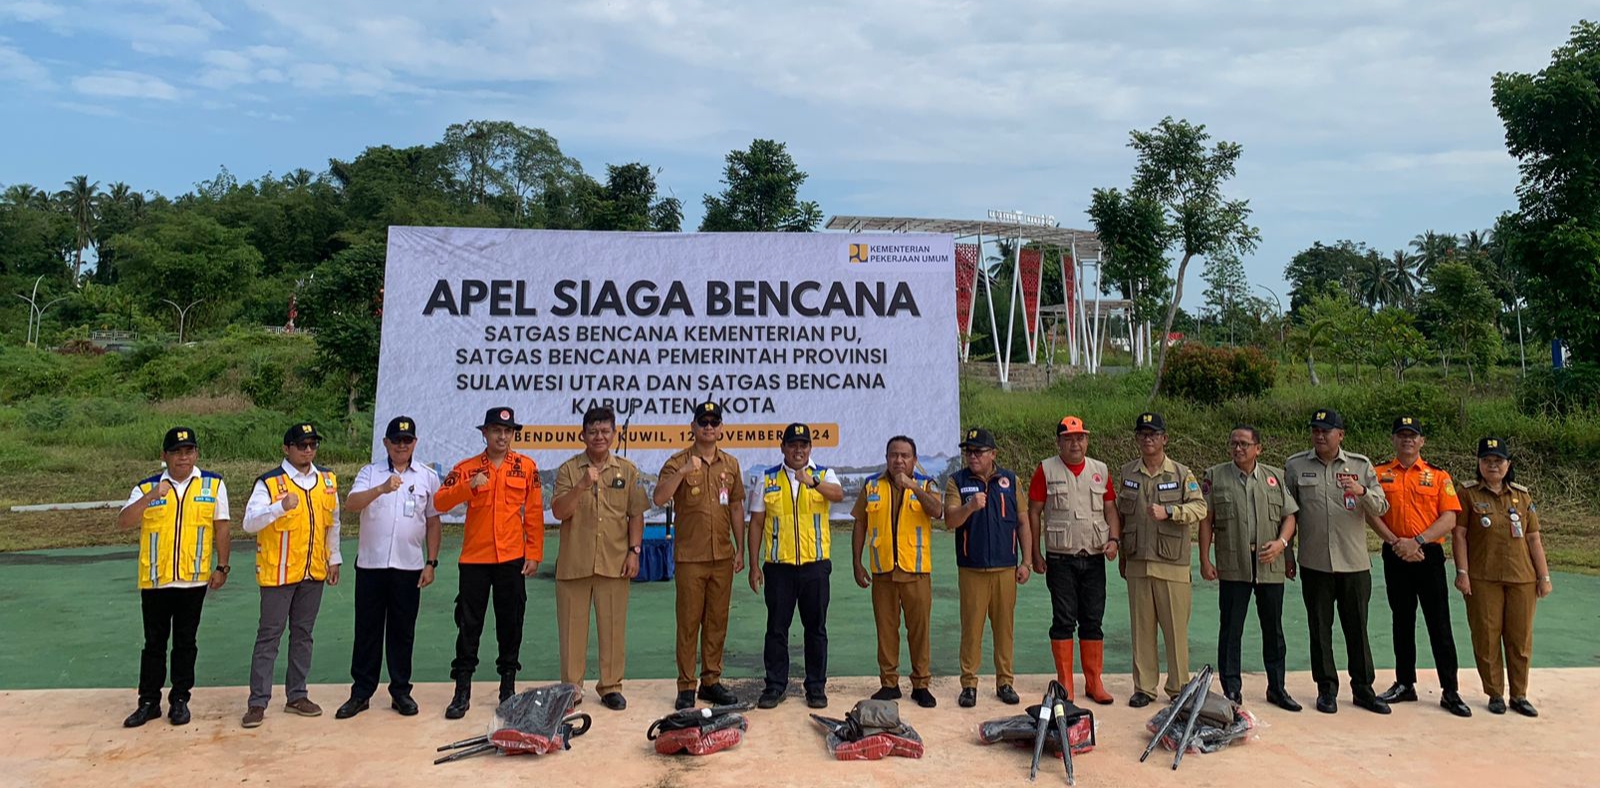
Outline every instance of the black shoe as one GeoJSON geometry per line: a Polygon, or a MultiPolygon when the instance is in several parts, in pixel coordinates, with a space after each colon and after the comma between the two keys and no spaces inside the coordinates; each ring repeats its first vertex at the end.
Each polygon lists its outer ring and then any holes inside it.
{"type": "Polygon", "coordinates": [[[512,696],[516,694],[515,685],[515,675],[502,675],[501,677],[498,695],[499,702],[503,703],[512,696]]]}
{"type": "MultiPolygon", "coordinates": [[[[975,688],[963,688],[958,697],[958,706],[965,708],[970,708],[976,706],[976,692],[975,688]]],[[[912,695],[915,696],[915,690],[912,695]]]]}
{"type": "Polygon", "coordinates": [[[1497,696],[1490,699],[1487,708],[1491,714],[1502,715],[1506,713],[1507,707],[1503,698],[1497,696]]]}
{"type": "Polygon", "coordinates": [[[1527,717],[1533,718],[1538,716],[1538,712],[1526,698],[1513,698],[1510,702],[1510,708],[1514,711],[1527,717]]]}
{"type": "Polygon", "coordinates": [[[187,701],[179,700],[172,700],[169,704],[169,709],[168,718],[171,725],[178,726],[188,724],[191,720],[191,714],[188,708],[187,701]]]}
{"type": "Polygon", "coordinates": [[[159,702],[146,703],[142,701],[133,713],[123,720],[123,726],[127,728],[139,727],[152,720],[159,718],[162,712],[159,702]]]}
{"type": "Polygon", "coordinates": [[[347,719],[353,717],[369,708],[369,700],[365,698],[359,698],[352,695],[348,700],[337,709],[335,713],[335,719],[347,719]]]}
{"type": "Polygon", "coordinates": [[[1303,707],[1284,691],[1280,690],[1269,690],[1267,694],[1268,701],[1282,709],[1292,712],[1300,712],[1303,707]]]}
{"type": "Polygon", "coordinates": [[[457,682],[455,692],[452,700],[445,710],[445,718],[450,719],[461,719],[470,708],[471,687],[470,680],[457,682]]]}
{"type": "Polygon", "coordinates": [[[1453,691],[1444,691],[1441,697],[1440,706],[1456,716],[1465,718],[1473,716],[1471,710],[1462,700],[1457,692],[1453,691]]]}
{"type": "Polygon", "coordinates": [[[817,709],[825,709],[828,705],[828,697],[824,694],[819,693],[817,694],[808,694],[806,698],[806,703],[808,708],[817,709]]]}
{"type": "Polygon", "coordinates": [[[932,708],[937,706],[937,700],[927,688],[912,688],[911,697],[921,708],[932,708]]]}
{"type": "Polygon", "coordinates": [[[391,708],[403,716],[414,716],[419,713],[419,709],[413,698],[408,694],[392,696],[391,708]]]}
{"type": "Polygon", "coordinates": [[[1318,712],[1329,714],[1335,714],[1338,710],[1337,697],[1331,694],[1319,694],[1315,703],[1315,707],[1318,712]]]}
{"type": "Polygon", "coordinates": [[[771,709],[777,707],[784,699],[785,695],[783,692],[770,688],[762,692],[757,701],[757,708],[764,709],[771,709]]]}
{"type": "Polygon", "coordinates": [[[675,710],[683,710],[692,708],[695,704],[695,690],[681,690],[677,694],[674,704],[675,710]]]}
{"type": "Polygon", "coordinates": [[[996,692],[997,698],[1009,705],[1016,705],[1020,703],[1020,699],[1012,686],[1008,684],[999,687],[996,692]]]}
{"type": "Polygon", "coordinates": [[[1130,697],[1128,701],[1128,706],[1134,708],[1142,708],[1150,704],[1155,700],[1152,696],[1139,692],[1135,692],[1130,697]]]}
{"type": "Polygon", "coordinates": [[[614,711],[620,711],[625,710],[627,706],[627,702],[624,696],[619,692],[611,692],[601,696],[601,703],[607,708],[614,711]]]}
{"type": "Polygon", "coordinates": [[[1380,715],[1387,715],[1391,713],[1391,708],[1385,701],[1380,698],[1374,696],[1369,698],[1357,697],[1353,699],[1354,705],[1380,715]]]}
{"type": "Polygon", "coordinates": [[[898,686],[888,687],[882,687],[870,697],[873,700],[898,700],[902,697],[902,693],[898,686]]]}
{"type": "Polygon", "coordinates": [[[711,685],[701,685],[697,697],[715,705],[733,705],[739,703],[738,697],[724,686],[719,683],[711,685]]]}
{"type": "Polygon", "coordinates": [[[1235,690],[1231,691],[1224,691],[1224,697],[1236,705],[1236,706],[1243,705],[1242,694],[1240,690],[1235,690]]]}
{"type": "Polygon", "coordinates": [[[1390,704],[1402,702],[1414,702],[1418,700],[1414,685],[1396,682],[1387,690],[1377,697],[1384,702],[1390,704]]]}

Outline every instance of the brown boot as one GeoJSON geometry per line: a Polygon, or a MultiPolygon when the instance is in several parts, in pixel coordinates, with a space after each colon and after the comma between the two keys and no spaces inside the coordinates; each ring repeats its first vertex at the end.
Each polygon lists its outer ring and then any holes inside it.
{"type": "Polygon", "coordinates": [[[1066,689],[1066,699],[1070,701],[1074,699],[1074,640],[1051,640],[1051,646],[1057,673],[1057,681],[1066,689]]]}
{"type": "Polygon", "coordinates": [[[1113,698],[1103,687],[1102,676],[1104,660],[1104,640],[1080,640],[1085,681],[1085,694],[1097,703],[1103,705],[1112,704],[1113,698]]]}

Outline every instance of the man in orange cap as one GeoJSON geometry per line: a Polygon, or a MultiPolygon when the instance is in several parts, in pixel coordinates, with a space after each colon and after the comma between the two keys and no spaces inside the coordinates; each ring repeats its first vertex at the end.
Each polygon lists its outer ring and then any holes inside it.
{"type": "Polygon", "coordinates": [[[1050,635],[1058,679],[1073,698],[1074,637],[1080,639],[1086,694],[1097,703],[1108,704],[1114,700],[1103,686],[1104,640],[1102,625],[1106,601],[1106,563],[1117,557],[1122,525],[1115,506],[1116,494],[1107,464],[1086,456],[1089,432],[1080,418],[1068,415],[1056,425],[1057,456],[1041,461],[1029,484],[1029,520],[1037,524],[1039,542],[1034,554],[1034,571],[1043,573],[1050,593],[1053,613],[1050,635]]]}
{"type": "Polygon", "coordinates": [[[460,719],[470,707],[471,677],[478,663],[477,651],[492,593],[499,650],[496,666],[501,679],[499,697],[502,702],[514,693],[515,675],[520,669],[519,657],[526,600],[525,579],[535,574],[542,559],[544,529],[542,495],[538,468],[531,458],[510,450],[511,439],[520,428],[510,407],[489,408],[481,428],[487,450],[458,464],[450,471],[435,497],[436,509],[444,513],[463,503],[468,504],[460,564],[455,616],[459,629],[451,675],[456,683],[455,695],[445,714],[448,719],[460,719]]]}

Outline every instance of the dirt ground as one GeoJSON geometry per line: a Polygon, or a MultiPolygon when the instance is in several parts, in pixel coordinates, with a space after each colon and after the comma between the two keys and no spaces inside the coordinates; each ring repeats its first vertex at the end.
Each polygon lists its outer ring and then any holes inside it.
{"type": "MultiPolygon", "coordinates": [[[[310,786],[510,785],[639,786],[948,786],[1026,784],[1029,755],[1020,749],[976,744],[977,723],[1019,712],[995,700],[990,683],[980,686],[980,704],[972,710],[956,707],[957,681],[941,678],[932,687],[941,705],[929,711],[902,700],[902,713],[928,744],[924,759],[865,762],[832,762],[800,696],[793,695],[776,710],[749,712],[750,731],[739,748],[704,758],[655,756],[643,734],[652,720],[670,711],[671,681],[628,681],[629,710],[617,714],[601,707],[591,689],[581,709],[596,716],[592,732],[575,740],[570,751],[542,756],[486,756],[434,767],[435,746],[483,733],[492,711],[494,686],[483,682],[476,687],[477,702],[465,720],[448,722],[441,714],[452,689],[443,683],[418,685],[414,693],[422,715],[404,719],[387,708],[382,690],[370,710],[351,720],[335,720],[331,713],[346,698],[347,686],[313,686],[311,697],[326,709],[322,718],[299,718],[282,712],[281,686],[262,728],[243,730],[238,723],[246,692],[239,688],[196,689],[190,726],[172,727],[162,720],[131,731],[119,726],[134,704],[131,690],[33,690],[0,692],[0,784],[23,786],[244,784],[310,786]]],[[[1542,715],[1537,719],[1487,714],[1474,670],[1461,672],[1472,719],[1456,719],[1437,707],[1437,685],[1426,673],[1419,687],[1423,702],[1402,705],[1385,718],[1351,706],[1346,692],[1337,715],[1321,715],[1310,708],[1315,689],[1307,673],[1290,675],[1289,690],[1308,708],[1294,715],[1265,704],[1263,677],[1246,674],[1246,703],[1263,721],[1254,739],[1221,753],[1187,756],[1179,772],[1171,771],[1171,753],[1159,750],[1143,765],[1136,760],[1149,737],[1142,726],[1155,707],[1133,710],[1123,703],[1131,687],[1128,676],[1109,677],[1118,705],[1094,708],[1099,721],[1099,747],[1075,760],[1080,786],[1455,786],[1470,785],[1595,786],[1600,764],[1590,737],[1600,724],[1600,669],[1538,669],[1532,677],[1532,696],[1542,715]]],[[[830,683],[830,716],[839,716],[877,687],[873,678],[844,678],[830,683]]],[[[1029,676],[1017,682],[1026,703],[1042,693],[1046,677],[1029,676]]],[[[1039,785],[1066,785],[1062,766],[1057,762],[1041,767],[1039,785]]],[[[759,688],[749,681],[729,685],[752,698],[759,688]]],[[[1393,674],[1379,673],[1380,689],[1393,674]]]]}

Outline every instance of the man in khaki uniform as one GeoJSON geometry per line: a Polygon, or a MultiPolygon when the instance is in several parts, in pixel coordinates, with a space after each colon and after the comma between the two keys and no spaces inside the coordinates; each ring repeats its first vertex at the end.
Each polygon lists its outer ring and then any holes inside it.
{"type": "Polygon", "coordinates": [[[1160,413],[1142,413],[1136,420],[1135,433],[1141,456],[1120,468],[1117,508],[1122,520],[1123,572],[1128,586],[1135,690],[1128,704],[1138,709],[1154,701],[1159,668],[1155,633],[1158,625],[1166,644],[1168,674],[1165,689],[1169,697],[1176,697],[1189,678],[1187,632],[1192,599],[1189,526],[1200,522],[1208,510],[1198,482],[1191,470],[1165,456],[1167,437],[1164,419],[1160,413]]]}
{"type": "Polygon", "coordinates": [[[1232,461],[1208,468],[1201,483],[1209,509],[1199,531],[1201,574],[1208,581],[1219,580],[1220,625],[1217,661],[1224,695],[1236,703],[1242,703],[1242,636],[1252,594],[1256,600],[1268,683],[1267,698],[1273,704],[1293,713],[1303,708],[1286,692],[1286,646],[1282,625],[1285,580],[1296,576],[1289,547],[1295,533],[1297,502],[1287,493],[1283,470],[1257,462],[1262,449],[1258,430],[1243,424],[1231,431],[1229,446],[1232,461]],[[1216,565],[1210,561],[1213,542],[1216,547],[1216,565]]]}
{"type": "Polygon", "coordinates": [[[606,708],[621,712],[627,705],[620,688],[625,666],[625,638],[628,597],[632,579],[638,575],[645,512],[648,507],[636,465],[610,453],[616,434],[615,415],[611,408],[595,407],[584,413],[582,434],[586,449],[558,467],[551,510],[560,523],[561,539],[556,564],[556,593],[561,681],[582,687],[586,669],[591,605],[596,615],[599,646],[600,672],[596,690],[606,708]]]}
{"type": "Polygon", "coordinates": [[[653,497],[656,506],[673,503],[676,526],[673,542],[675,565],[678,687],[675,709],[685,709],[694,706],[696,650],[700,655],[699,698],[716,705],[737,704],[738,698],[720,683],[734,574],[743,569],[745,557],[745,491],[739,461],[717,448],[721,437],[722,407],[712,400],[695,407],[692,445],[669,458],[660,471],[653,497]]]}
{"type": "Polygon", "coordinates": [[[1371,559],[1366,545],[1367,516],[1380,517],[1390,508],[1368,457],[1341,450],[1345,424],[1341,415],[1330,409],[1317,410],[1310,423],[1314,448],[1289,457],[1283,470],[1299,508],[1297,515],[1300,572],[1310,634],[1312,672],[1318,686],[1317,711],[1330,714],[1337,712],[1338,676],[1332,648],[1332,623],[1337,611],[1347,650],[1348,669],[1355,705],[1382,715],[1391,710],[1373,691],[1375,673],[1367,630],[1368,609],[1371,595],[1371,559]]]}

